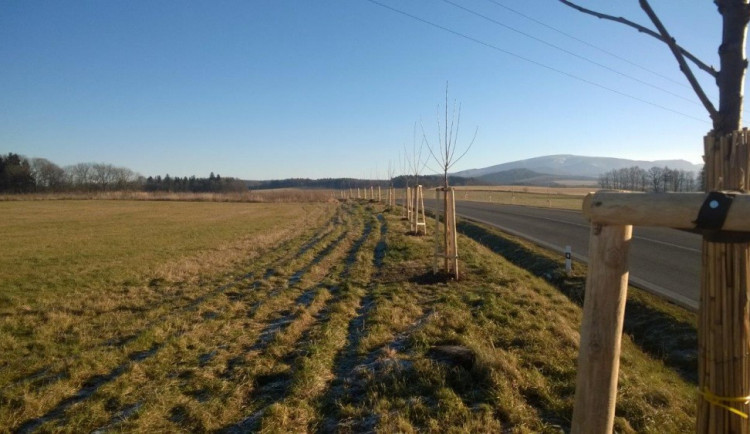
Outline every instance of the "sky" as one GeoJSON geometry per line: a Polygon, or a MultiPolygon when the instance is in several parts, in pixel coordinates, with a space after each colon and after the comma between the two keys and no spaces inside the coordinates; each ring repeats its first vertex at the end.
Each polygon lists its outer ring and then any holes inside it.
{"type": "MultiPolygon", "coordinates": [[[[240,1],[0,0],[0,152],[48,159],[61,166],[84,162],[101,162],[129,168],[143,175],[206,176],[211,172],[244,179],[351,177],[385,179],[403,173],[423,135],[433,147],[438,143],[438,113],[445,109],[446,83],[450,107],[460,104],[461,114],[456,148],[461,152],[478,132],[471,148],[451,172],[547,155],[568,154],[651,160],[682,159],[699,164],[702,160],[702,138],[711,128],[708,115],[688,85],[666,45],[625,26],[584,15],[554,0],[244,0],[240,1]]],[[[717,66],[722,22],[711,0],[652,0],[651,4],[678,43],[709,64],[717,66]]],[[[608,1],[580,0],[578,4],[647,25],[649,21],[635,0],[608,1]]],[[[716,85],[704,72],[694,72],[716,104],[716,85]]],[[[422,173],[435,173],[439,166],[433,162],[422,173]]]]}

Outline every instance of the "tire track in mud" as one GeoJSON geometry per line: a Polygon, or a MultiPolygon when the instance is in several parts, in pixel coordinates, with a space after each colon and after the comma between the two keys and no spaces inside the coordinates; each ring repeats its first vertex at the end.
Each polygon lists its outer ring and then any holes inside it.
{"type": "MultiPolygon", "coordinates": [[[[305,265],[292,274],[284,285],[276,288],[249,309],[247,316],[254,317],[257,311],[262,305],[285,291],[292,290],[295,286],[314,265],[318,264],[331,254],[347,236],[349,230],[344,228],[341,235],[329,243],[322,249],[305,265]]],[[[260,349],[272,341],[276,334],[284,330],[292,321],[285,315],[269,324],[254,345],[260,349]]],[[[98,429],[100,431],[121,425],[125,421],[145,404],[141,401],[134,404],[125,405],[113,416],[108,425],[98,429]]],[[[309,307],[315,299],[316,291],[323,287],[319,283],[301,293],[294,301],[294,306],[304,308],[309,307]]],[[[196,361],[198,367],[204,367],[223,350],[230,351],[229,345],[219,345],[217,348],[197,356],[196,361]]],[[[227,368],[221,377],[226,378],[231,377],[232,371],[240,365],[241,356],[228,360],[227,368]]],[[[297,258],[309,250],[326,237],[321,236],[303,246],[292,258],[297,258]]],[[[179,419],[179,415],[187,410],[177,406],[172,409],[173,416],[179,419]]],[[[275,269],[268,268],[262,280],[266,280],[275,273],[275,269]]],[[[183,374],[191,375],[188,368],[183,366],[183,374]]],[[[193,396],[199,401],[205,401],[207,397],[193,396]]],[[[243,354],[249,352],[252,348],[245,348],[243,354]]],[[[194,393],[182,391],[187,395],[197,395],[194,393]]],[[[257,280],[252,289],[257,288],[259,282],[257,280]]],[[[327,235],[332,232],[328,231],[327,235]]]]}
{"type": "MultiPolygon", "coordinates": [[[[254,401],[262,401],[259,409],[255,411],[247,418],[235,424],[224,427],[218,432],[234,434],[238,433],[251,432],[257,429],[266,410],[274,404],[282,401],[288,396],[295,380],[294,374],[300,368],[301,360],[309,354],[310,336],[315,327],[320,327],[327,321],[332,308],[341,301],[341,290],[340,285],[335,285],[328,289],[332,296],[314,317],[314,323],[302,335],[297,342],[297,347],[279,359],[293,366],[288,371],[256,377],[253,382],[257,389],[253,394],[254,401]]],[[[369,219],[365,224],[361,236],[353,243],[345,260],[344,267],[339,276],[339,281],[344,281],[349,278],[352,268],[357,264],[357,257],[363,246],[372,233],[373,222],[369,219]]],[[[381,227],[381,233],[385,230],[381,227]]],[[[383,219],[379,215],[379,220],[383,219]]]]}
{"type": "Polygon", "coordinates": [[[377,423],[377,419],[369,418],[361,420],[353,419],[342,421],[340,409],[342,405],[360,406],[365,397],[367,385],[362,379],[368,377],[367,373],[377,373],[394,365],[408,367],[411,362],[389,358],[380,361],[384,353],[406,351],[409,337],[422,327],[438,313],[432,308],[422,309],[421,315],[405,330],[393,336],[391,341],[371,351],[366,355],[360,357],[356,351],[366,334],[367,322],[377,304],[377,300],[372,292],[377,285],[381,283],[384,256],[387,252],[386,231],[385,225],[381,232],[381,239],[376,247],[373,262],[377,272],[368,286],[368,292],[357,311],[357,316],[350,321],[347,344],[337,356],[334,371],[335,376],[321,401],[324,414],[329,415],[321,421],[317,431],[321,433],[343,430],[349,432],[373,432],[377,423]]]}
{"type": "MultiPolygon", "coordinates": [[[[152,357],[165,346],[169,340],[179,338],[188,331],[183,330],[172,335],[160,343],[153,345],[149,350],[132,352],[126,356],[127,360],[111,369],[107,374],[93,376],[84,381],[81,387],[72,395],[63,399],[43,415],[22,422],[15,432],[22,433],[31,433],[46,423],[63,419],[67,410],[74,405],[84,401],[93,395],[99,388],[117,379],[130,370],[134,364],[142,362],[152,357]]],[[[232,281],[218,287],[207,294],[192,301],[178,310],[177,315],[197,310],[200,305],[247,280],[252,279],[253,273],[247,273],[232,281]]],[[[297,282],[316,264],[332,251],[345,237],[346,230],[343,234],[331,242],[324,248],[307,264],[299,269],[289,280],[297,282]]],[[[331,228],[302,246],[296,253],[285,258],[279,258],[275,263],[276,267],[281,266],[286,262],[291,263],[312,249],[333,232],[331,228]]],[[[155,328],[175,317],[174,311],[171,315],[164,314],[151,322],[149,327],[131,339],[134,340],[150,332],[155,328]]],[[[254,291],[264,279],[255,281],[249,288],[254,291]]],[[[211,318],[201,317],[199,321],[191,323],[193,327],[211,318]]],[[[46,385],[62,380],[65,376],[59,376],[46,385]]],[[[269,294],[266,300],[275,295],[269,294]]],[[[118,413],[127,412],[126,408],[118,413]]],[[[287,287],[293,286],[287,282],[287,287]]],[[[281,290],[277,288],[276,295],[281,290]]]]}
{"type": "Polygon", "coordinates": [[[356,365],[358,360],[357,351],[365,332],[367,321],[376,303],[372,293],[381,274],[387,249],[387,243],[386,239],[388,228],[387,223],[381,213],[376,216],[380,222],[380,238],[374,249],[372,264],[375,270],[367,287],[367,292],[361,300],[356,312],[356,316],[350,320],[347,329],[347,344],[335,355],[333,371],[334,379],[329,383],[328,388],[323,395],[321,402],[331,410],[327,413],[332,415],[321,422],[321,429],[324,433],[334,431],[338,418],[338,413],[335,401],[345,395],[345,390],[350,383],[349,378],[352,371],[356,365]]]}
{"type": "MultiPolygon", "coordinates": [[[[138,334],[117,338],[111,338],[91,346],[81,348],[80,353],[83,354],[97,348],[122,347],[134,341],[173,316],[175,311],[182,312],[196,309],[200,304],[229,290],[253,278],[257,272],[248,272],[192,300],[188,300],[184,305],[177,304],[171,309],[169,314],[163,314],[146,323],[138,334]]],[[[286,263],[290,263],[311,250],[335,230],[336,226],[343,223],[342,208],[341,206],[334,215],[318,230],[314,233],[312,237],[295,252],[271,261],[268,265],[262,280],[267,280],[274,274],[276,269],[286,263]]],[[[9,385],[14,386],[29,383],[36,388],[47,387],[68,377],[65,372],[52,371],[51,366],[43,366],[30,374],[10,381],[9,385]]],[[[166,293],[161,295],[167,299],[160,302],[160,306],[173,302],[183,295],[179,293],[166,293]]],[[[297,238],[284,241],[276,250],[291,251],[290,245],[294,243],[297,238]]],[[[255,280],[253,289],[257,288],[259,281],[255,280]]],[[[109,312],[104,312],[96,316],[104,315],[109,312]]],[[[82,356],[71,359],[76,360],[82,356]]]]}

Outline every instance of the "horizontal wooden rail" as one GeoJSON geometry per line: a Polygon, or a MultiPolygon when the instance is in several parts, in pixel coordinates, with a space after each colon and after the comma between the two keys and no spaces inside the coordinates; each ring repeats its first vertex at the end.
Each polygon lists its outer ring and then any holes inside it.
{"type": "MultiPolygon", "coordinates": [[[[702,206],[707,197],[707,193],[630,193],[606,191],[600,191],[586,196],[583,203],[583,214],[590,219],[592,223],[604,225],[624,225],[662,227],[666,227],[678,229],[692,229],[696,228],[695,221],[702,206]]],[[[750,194],[741,194],[737,193],[733,201],[721,230],[727,231],[750,232],[750,194]]]]}

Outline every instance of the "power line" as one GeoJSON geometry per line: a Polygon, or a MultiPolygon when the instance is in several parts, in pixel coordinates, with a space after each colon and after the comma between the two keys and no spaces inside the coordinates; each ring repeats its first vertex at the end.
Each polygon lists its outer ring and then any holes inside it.
{"type": "Polygon", "coordinates": [[[617,70],[588,58],[556,45],[505,24],[487,16],[458,4],[450,0],[441,0],[444,2],[497,25],[553,48],[599,67],[647,86],[658,90],[684,100],[699,105],[696,101],[653,84],[617,70]]]}
{"type": "Polygon", "coordinates": [[[579,81],[639,102],[692,119],[705,123],[710,123],[704,119],[693,116],[661,105],[608,87],[581,77],[528,58],[515,53],[448,28],[382,3],[376,0],[365,0],[371,3],[428,25],[442,30],[457,36],[524,61],[579,81]]]}
{"type": "Polygon", "coordinates": [[[537,24],[549,29],[576,41],[636,67],[664,79],[681,86],[690,89],[690,86],[681,81],[676,80],[670,77],[660,73],[638,64],[613,52],[607,50],[591,43],[545,23],[507,6],[495,0],[485,0],[497,6],[507,10],[537,24]]]}

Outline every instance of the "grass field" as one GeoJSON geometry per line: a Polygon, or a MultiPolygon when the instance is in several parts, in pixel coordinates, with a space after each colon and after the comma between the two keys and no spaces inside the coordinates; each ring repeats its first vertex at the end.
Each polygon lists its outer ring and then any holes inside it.
{"type": "MultiPolygon", "coordinates": [[[[432,238],[407,236],[405,221],[376,204],[257,204],[149,202],[0,202],[2,214],[14,216],[0,223],[0,233],[9,246],[0,257],[2,275],[0,327],[0,430],[27,432],[191,431],[240,432],[557,432],[570,425],[581,307],[551,284],[462,235],[460,241],[465,278],[458,282],[437,280],[431,273],[432,238]]],[[[625,336],[616,424],[617,432],[682,432],[693,430],[695,387],[625,336]]]]}
{"type": "MultiPolygon", "coordinates": [[[[554,208],[559,209],[581,210],[584,196],[589,193],[598,189],[595,188],[569,187],[557,187],[553,188],[526,186],[455,186],[457,202],[461,200],[513,205],[554,208]]],[[[425,199],[432,199],[436,196],[433,189],[425,189],[423,193],[425,199]]],[[[405,194],[403,188],[397,190],[397,199],[402,200],[405,194]]]]}
{"type": "Polygon", "coordinates": [[[582,210],[583,196],[597,189],[576,187],[564,188],[555,188],[524,186],[500,186],[480,187],[456,187],[456,200],[462,200],[497,203],[502,204],[554,208],[559,209],[582,210]]]}

